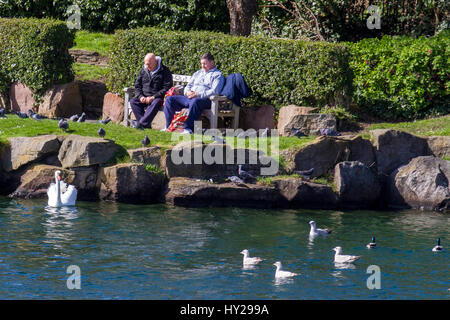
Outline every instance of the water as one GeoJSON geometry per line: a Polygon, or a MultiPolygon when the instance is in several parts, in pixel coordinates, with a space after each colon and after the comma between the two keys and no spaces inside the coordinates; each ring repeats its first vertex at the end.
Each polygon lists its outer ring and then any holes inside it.
{"type": "Polygon", "coordinates": [[[356,211],[351,212],[304,210],[260,210],[233,208],[211,208],[191,209],[158,205],[129,205],[105,202],[78,202],[76,208],[46,209],[46,200],[13,200],[0,197],[0,299],[296,299],[450,299],[449,263],[450,241],[449,232],[450,216],[433,212],[408,211],[394,212],[356,211]],[[342,246],[344,253],[363,256],[352,266],[341,268],[334,265],[332,247],[342,246]],[[366,273],[368,265],[378,265],[381,270],[381,289],[368,290],[366,281],[371,274],[366,273]],[[281,261],[285,270],[302,273],[298,278],[278,282],[274,278],[274,261],[281,261]],[[330,236],[318,238],[311,242],[308,237],[310,220],[315,220],[318,226],[334,229],[330,236]],[[67,281],[72,274],[66,272],[69,265],[77,265],[81,271],[81,289],[68,290],[67,281]],[[250,249],[250,255],[267,259],[252,269],[243,269],[241,250],[250,249]],[[437,254],[431,251],[438,236],[445,250],[437,254]],[[364,248],[374,235],[379,247],[371,250],[364,248]]]}

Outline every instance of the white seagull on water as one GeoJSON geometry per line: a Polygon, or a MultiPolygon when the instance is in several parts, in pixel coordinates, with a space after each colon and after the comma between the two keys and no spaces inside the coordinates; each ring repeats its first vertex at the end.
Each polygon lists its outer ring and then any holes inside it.
{"type": "Polygon", "coordinates": [[[352,263],[360,258],[360,256],[346,255],[342,255],[342,248],[339,246],[336,247],[331,250],[333,250],[337,253],[335,253],[334,262],[337,263],[352,263]]]}
{"type": "Polygon", "coordinates": [[[279,260],[272,265],[276,266],[275,278],[286,278],[293,277],[299,275],[298,273],[295,273],[287,271],[281,270],[282,266],[281,262],[279,260]]]}
{"type": "Polygon", "coordinates": [[[255,265],[262,261],[264,260],[258,257],[250,257],[249,255],[249,251],[246,249],[245,249],[240,252],[240,253],[244,255],[243,260],[243,264],[246,265],[255,265]]]}
{"type": "Polygon", "coordinates": [[[315,221],[310,221],[309,223],[311,227],[310,232],[310,236],[327,235],[331,233],[332,231],[333,230],[325,229],[316,228],[316,224],[315,221]]]}

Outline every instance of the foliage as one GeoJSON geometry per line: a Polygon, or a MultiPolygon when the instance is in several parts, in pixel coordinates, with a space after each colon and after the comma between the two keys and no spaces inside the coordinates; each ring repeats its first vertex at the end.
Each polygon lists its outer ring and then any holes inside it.
{"type": "Polygon", "coordinates": [[[351,67],[354,73],[354,90],[353,100],[364,112],[387,120],[404,119],[413,119],[442,114],[447,114],[450,110],[450,32],[444,32],[432,38],[419,37],[417,40],[410,37],[395,37],[385,36],[381,39],[365,39],[355,44],[349,43],[352,52],[351,67]]]}
{"type": "Polygon", "coordinates": [[[157,26],[169,29],[178,29],[185,30],[200,29],[207,30],[228,31],[229,25],[229,16],[225,1],[217,0],[204,1],[200,0],[118,0],[114,1],[94,0],[1,0],[0,5],[0,17],[35,17],[39,18],[50,17],[65,20],[69,17],[67,10],[71,5],[75,4],[79,6],[81,13],[81,28],[88,30],[94,30],[106,32],[112,32],[116,29],[123,29],[144,26],[157,26]]]}
{"type": "Polygon", "coordinates": [[[259,0],[259,12],[254,21],[253,34],[263,34],[273,37],[298,38],[322,38],[329,41],[357,41],[369,37],[380,37],[384,35],[405,35],[416,36],[425,35],[432,36],[450,27],[448,18],[449,14],[450,2],[445,0],[420,0],[414,1],[392,0],[302,0],[259,0]],[[380,7],[381,29],[369,29],[366,24],[370,15],[367,10],[370,4],[380,7]]]}
{"type": "Polygon", "coordinates": [[[153,52],[162,57],[162,62],[176,74],[192,74],[200,68],[200,54],[210,51],[214,56],[218,67],[226,76],[232,73],[241,73],[253,91],[253,96],[243,101],[249,103],[267,103],[278,106],[289,104],[309,105],[313,106],[332,103],[342,95],[349,95],[351,91],[351,71],[349,67],[349,49],[344,45],[321,42],[309,42],[292,40],[270,39],[259,37],[238,37],[204,31],[178,32],[149,28],[140,28],[129,30],[121,30],[116,32],[109,60],[111,70],[107,82],[108,89],[113,92],[122,93],[124,87],[133,85],[136,76],[142,65],[142,60],[146,53],[153,52]]]}
{"type": "Polygon", "coordinates": [[[58,21],[46,19],[4,19],[0,18],[0,92],[4,92],[9,89],[10,84],[16,81],[26,84],[38,97],[54,84],[59,84],[73,81],[74,75],[71,67],[73,60],[67,51],[73,44],[74,34],[67,27],[65,23],[58,21]]]}

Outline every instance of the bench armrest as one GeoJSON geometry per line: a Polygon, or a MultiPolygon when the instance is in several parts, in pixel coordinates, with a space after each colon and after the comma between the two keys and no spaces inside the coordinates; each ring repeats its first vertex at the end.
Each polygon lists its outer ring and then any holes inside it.
{"type": "Polygon", "coordinates": [[[228,98],[228,97],[221,95],[213,95],[208,98],[212,101],[223,102],[230,100],[228,98]]]}

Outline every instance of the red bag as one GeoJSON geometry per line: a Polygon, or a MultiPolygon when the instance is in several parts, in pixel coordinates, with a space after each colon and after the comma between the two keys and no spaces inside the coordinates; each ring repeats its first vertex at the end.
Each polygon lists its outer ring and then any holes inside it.
{"type": "Polygon", "coordinates": [[[173,86],[175,87],[171,87],[166,93],[164,97],[163,103],[163,107],[164,106],[166,98],[166,97],[175,95],[179,95],[181,94],[180,91],[180,86],[173,86]]]}
{"type": "Polygon", "coordinates": [[[177,112],[176,112],[172,121],[168,128],[168,131],[172,132],[177,131],[183,131],[184,129],[184,124],[188,117],[189,113],[189,109],[183,109],[177,112]]]}

